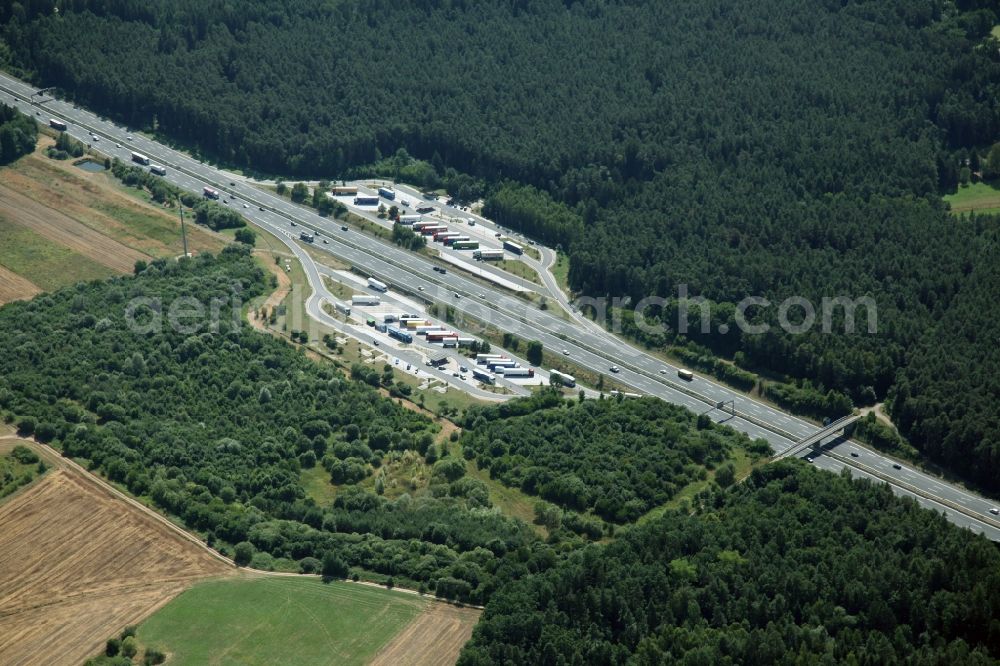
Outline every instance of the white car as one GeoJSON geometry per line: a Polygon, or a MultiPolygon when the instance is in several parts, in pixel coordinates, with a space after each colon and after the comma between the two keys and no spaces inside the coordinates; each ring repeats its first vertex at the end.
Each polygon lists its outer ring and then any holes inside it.
{"type": "Polygon", "coordinates": [[[564,349],[563,348],[562,353],[565,356],[569,356],[570,354],[569,350],[568,349],[564,349]]]}
{"type": "Polygon", "coordinates": [[[127,135],[129,136],[126,136],[126,140],[129,141],[133,141],[133,137],[131,135],[127,135]]]}
{"type": "Polygon", "coordinates": [[[991,514],[996,515],[1000,515],[1000,508],[999,508],[994,507],[989,510],[991,514]]]}
{"type": "Polygon", "coordinates": [[[248,208],[248,206],[245,202],[243,205],[243,208],[248,208]]]}
{"type": "Polygon", "coordinates": [[[614,365],[610,367],[610,372],[615,373],[617,373],[616,374],[620,372],[620,369],[615,365],[614,365]]]}

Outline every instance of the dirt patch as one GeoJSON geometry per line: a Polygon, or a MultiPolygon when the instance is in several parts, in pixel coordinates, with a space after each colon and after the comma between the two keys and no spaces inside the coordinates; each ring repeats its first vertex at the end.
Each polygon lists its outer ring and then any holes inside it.
{"type": "Polygon", "coordinates": [[[473,628],[479,619],[481,611],[470,608],[461,608],[440,603],[431,605],[390,641],[376,656],[370,666],[454,666],[462,648],[471,636],[473,628]]]}
{"type": "Polygon", "coordinates": [[[29,299],[43,291],[37,285],[17,274],[10,271],[2,266],[0,266],[0,305],[17,300],[24,300],[29,299]]]}
{"type": "Polygon", "coordinates": [[[4,184],[0,184],[0,210],[10,221],[28,228],[46,238],[92,260],[120,273],[128,273],[132,271],[136,260],[149,259],[148,255],[117,242],[52,208],[47,207],[39,203],[4,184]]]}
{"type": "Polygon", "coordinates": [[[234,573],[234,569],[159,520],[117,496],[72,466],[46,455],[58,467],[0,507],[0,662],[4,665],[78,663],[100,650],[107,638],[118,633],[126,625],[138,623],[198,579],[234,573]]]}

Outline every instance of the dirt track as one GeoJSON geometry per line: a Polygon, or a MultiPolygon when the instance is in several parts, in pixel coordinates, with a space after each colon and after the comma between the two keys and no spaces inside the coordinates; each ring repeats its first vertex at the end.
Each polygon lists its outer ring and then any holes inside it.
{"type": "Polygon", "coordinates": [[[125,626],[139,622],[198,579],[235,573],[234,569],[152,517],[116,497],[86,475],[45,456],[59,467],[0,506],[0,664],[7,666],[27,664],[79,664],[125,626]]]}
{"type": "Polygon", "coordinates": [[[481,611],[470,608],[460,608],[444,604],[437,603],[431,605],[389,642],[371,662],[371,666],[454,666],[462,648],[471,636],[473,628],[478,621],[481,611]]]}
{"type": "Polygon", "coordinates": [[[12,272],[0,265],[0,305],[17,300],[29,299],[42,291],[37,285],[15,273],[12,272]]]}

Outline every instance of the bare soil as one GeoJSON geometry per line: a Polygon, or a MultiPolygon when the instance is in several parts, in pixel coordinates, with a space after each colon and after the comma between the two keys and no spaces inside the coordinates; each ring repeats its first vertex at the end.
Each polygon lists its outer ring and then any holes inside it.
{"type": "Polygon", "coordinates": [[[481,611],[471,608],[462,608],[441,603],[431,605],[390,641],[376,656],[370,666],[454,666],[462,648],[471,636],[473,628],[479,619],[481,611]]]}
{"type": "Polygon", "coordinates": [[[36,664],[78,664],[101,649],[106,639],[120,632],[125,625],[137,624],[198,579],[235,573],[235,569],[153,515],[119,497],[80,470],[33,445],[56,468],[0,506],[0,663],[6,666],[36,664]]]}

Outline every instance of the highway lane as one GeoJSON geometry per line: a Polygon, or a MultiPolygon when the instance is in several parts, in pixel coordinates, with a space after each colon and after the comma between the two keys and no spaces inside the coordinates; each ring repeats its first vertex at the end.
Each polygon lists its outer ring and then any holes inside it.
{"type": "MultiPolygon", "coordinates": [[[[238,179],[136,134],[131,142],[125,141],[125,130],[61,101],[51,101],[43,106],[71,124],[70,134],[85,140],[76,124],[95,131],[102,137],[101,150],[118,150],[126,160],[129,147],[136,149],[168,168],[168,180],[197,193],[206,183],[236,197],[242,210],[255,223],[281,226],[292,219],[337,239],[338,243],[320,247],[381,279],[412,288],[419,284],[441,287],[461,297],[452,302],[456,309],[514,332],[526,339],[538,339],[550,350],[567,349],[574,362],[593,371],[607,373],[611,363],[622,369],[614,378],[637,391],[655,395],[700,413],[717,402],[733,400],[737,415],[726,422],[753,437],[764,437],[778,453],[794,441],[815,431],[816,426],[700,376],[690,383],[675,379],[677,367],[657,360],[611,335],[568,323],[506,294],[453,273],[442,276],[429,270],[432,264],[424,258],[361,234],[340,232],[338,224],[271,194],[232,185],[238,179]],[[121,148],[110,148],[106,141],[121,144],[121,148]]],[[[993,503],[933,477],[903,468],[896,469],[889,458],[854,443],[886,470],[886,476],[902,486],[918,482],[929,492],[950,498],[972,514],[983,516],[979,522],[993,524],[989,511],[993,503]]],[[[29,96],[34,90],[5,76],[0,76],[1,87],[29,96]]],[[[51,114],[43,111],[35,116],[44,123],[51,114]]],[[[32,112],[36,109],[21,102],[17,105],[32,112]]]]}

